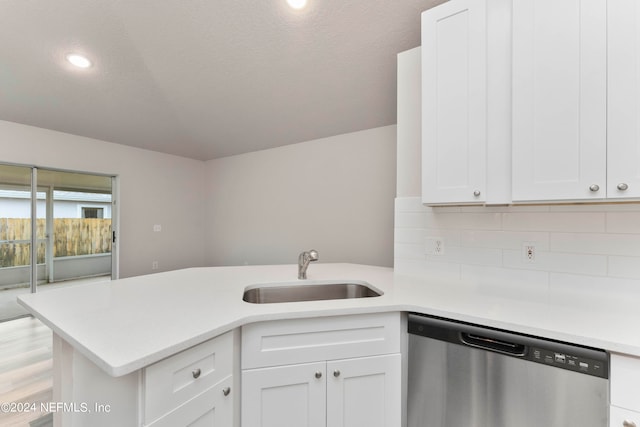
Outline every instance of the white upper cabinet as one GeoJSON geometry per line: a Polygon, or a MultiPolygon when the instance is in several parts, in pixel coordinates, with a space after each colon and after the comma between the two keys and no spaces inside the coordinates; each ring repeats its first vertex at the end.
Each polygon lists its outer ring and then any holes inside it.
{"type": "Polygon", "coordinates": [[[499,204],[537,202],[640,200],[640,0],[452,0],[424,12],[422,16],[422,198],[424,204],[499,204]]]}
{"type": "Polygon", "coordinates": [[[640,199],[640,6],[638,0],[519,0],[513,2],[513,198],[515,202],[537,201],[567,201],[640,199]]]}
{"type": "MultiPolygon", "coordinates": [[[[511,0],[452,0],[422,13],[422,199],[424,204],[504,204],[510,202],[511,126],[511,89],[510,32],[511,0]]],[[[399,125],[404,122],[399,118],[399,125]]]]}
{"type": "Polygon", "coordinates": [[[423,110],[422,139],[423,183],[422,188],[423,202],[428,204],[451,203],[484,203],[486,180],[486,18],[484,0],[452,0],[422,13],[422,78],[423,110]]]}
{"type": "Polygon", "coordinates": [[[607,20],[606,0],[519,0],[513,2],[513,147],[513,201],[601,199],[606,197],[607,43],[607,20]]]}
{"type": "Polygon", "coordinates": [[[636,0],[609,0],[608,5],[608,112],[608,173],[607,194],[608,198],[640,198],[640,2],[636,0]]]}

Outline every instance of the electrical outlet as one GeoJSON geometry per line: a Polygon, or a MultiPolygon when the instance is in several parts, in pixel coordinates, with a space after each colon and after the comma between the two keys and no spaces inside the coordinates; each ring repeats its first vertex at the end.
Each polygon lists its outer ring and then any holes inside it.
{"type": "Polygon", "coordinates": [[[155,224],[153,227],[153,231],[156,232],[161,232],[162,230],[162,228],[160,224],[155,224]]]}
{"type": "Polygon", "coordinates": [[[438,237],[436,238],[428,238],[425,240],[426,246],[426,255],[434,255],[438,256],[440,255],[444,255],[444,239],[438,237]]]}
{"type": "Polygon", "coordinates": [[[522,248],[522,254],[523,262],[528,263],[535,263],[536,259],[536,247],[535,242],[524,242],[522,248]]]}
{"type": "Polygon", "coordinates": [[[152,264],[152,270],[157,270],[159,268],[159,264],[158,261],[153,261],[152,264]]]}

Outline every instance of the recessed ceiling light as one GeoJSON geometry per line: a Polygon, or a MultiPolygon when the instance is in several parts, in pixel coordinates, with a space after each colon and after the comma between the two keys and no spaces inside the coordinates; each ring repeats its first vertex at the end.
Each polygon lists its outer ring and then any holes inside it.
{"type": "Polygon", "coordinates": [[[92,64],[90,60],[84,56],[77,54],[68,54],[66,57],[67,61],[71,63],[73,65],[80,68],[89,68],[92,64]]]}
{"type": "Polygon", "coordinates": [[[291,8],[298,10],[302,9],[306,6],[307,2],[307,0],[287,0],[287,2],[291,8]]]}

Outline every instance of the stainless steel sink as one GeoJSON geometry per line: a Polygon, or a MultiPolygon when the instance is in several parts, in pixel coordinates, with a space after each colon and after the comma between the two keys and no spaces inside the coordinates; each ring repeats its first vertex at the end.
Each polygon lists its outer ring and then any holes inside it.
{"type": "Polygon", "coordinates": [[[243,296],[243,300],[250,303],[260,304],[311,301],[343,299],[362,298],[382,296],[382,292],[375,289],[365,282],[320,282],[304,283],[294,282],[296,283],[272,284],[257,285],[246,288],[243,296]]]}

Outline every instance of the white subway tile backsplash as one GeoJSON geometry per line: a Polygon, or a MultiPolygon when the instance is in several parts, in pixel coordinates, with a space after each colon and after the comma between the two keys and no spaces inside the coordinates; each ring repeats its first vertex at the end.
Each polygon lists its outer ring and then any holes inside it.
{"type": "Polygon", "coordinates": [[[452,246],[461,246],[461,239],[462,231],[450,229],[433,229],[429,228],[424,231],[425,240],[431,238],[431,239],[438,238],[443,239],[445,248],[452,246]]]}
{"type": "Polygon", "coordinates": [[[433,277],[456,278],[488,284],[497,283],[512,286],[545,286],[553,284],[553,289],[572,292],[581,289],[631,288],[640,290],[640,204],[596,204],[471,207],[424,207],[419,197],[396,199],[396,237],[395,269],[398,273],[433,277]],[[443,238],[445,250],[443,255],[426,255],[428,238],[443,238]],[[524,263],[522,255],[522,242],[536,242],[536,263],[524,263]]]}
{"type": "Polygon", "coordinates": [[[427,255],[427,260],[435,262],[445,262],[472,265],[501,266],[502,264],[502,251],[498,249],[455,247],[450,246],[446,247],[443,255],[427,255]]]}
{"type": "Polygon", "coordinates": [[[405,228],[422,229],[426,227],[426,214],[417,212],[396,212],[395,225],[396,228],[405,228]]]}
{"type": "Polygon", "coordinates": [[[537,213],[503,213],[503,226],[504,230],[532,231],[552,231],[575,232],[605,232],[605,213],[599,212],[541,212],[537,213]]]}
{"type": "Polygon", "coordinates": [[[424,260],[426,255],[425,254],[425,246],[424,242],[419,244],[407,243],[396,243],[394,246],[394,258],[424,260]]]}
{"type": "Polygon", "coordinates": [[[435,206],[433,207],[424,207],[427,209],[431,209],[431,212],[438,213],[450,213],[461,212],[463,208],[464,207],[450,206],[435,206]]]}
{"type": "Polygon", "coordinates": [[[537,251],[535,259],[535,262],[526,262],[523,258],[522,250],[504,250],[504,267],[508,268],[567,273],[586,274],[596,276],[607,276],[607,257],[600,255],[590,255],[567,253],[557,253],[542,251],[537,251]]]}
{"type": "MultiPolygon", "coordinates": [[[[629,279],[593,277],[594,276],[550,273],[550,289],[554,291],[569,292],[575,294],[585,293],[583,292],[609,294],[613,296],[622,292],[626,295],[637,293],[640,298],[640,280],[629,279]]],[[[637,301],[633,300],[633,305],[637,305],[637,301]]]]}
{"type": "Polygon", "coordinates": [[[398,228],[396,227],[394,235],[394,243],[411,243],[416,244],[424,242],[424,238],[423,233],[418,230],[411,228],[398,228]]]}
{"type": "Polygon", "coordinates": [[[550,250],[560,252],[569,252],[585,254],[617,255],[624,256],[640,256],[640,235],[636,234],[616,234],[594,233],[550,233],[550,250]]]}
{"type": "Polygon", "coordinates": [[[411,276],[436,278],[446,280],[456,280],[460,278],[460,265],[452,263],[444,263],[425,261],[419,261],[408,259],[396,258],[394,262],[394,268],[399,274],[403,274],[411,276]]]}
{"type": "Polygon", "coordinates": [[[613,212],[636,211],[640,211],[640,203],[625,203],[609,204],[587,203],[581,204],[569,204],[549,205],[549,211],[554,212],[613,212]]]}
{"type": "Polygon", "coordinates": [[[501,213],[470,213],[454,212],[450,213],[436,212],[426,213],[426,227],[434,229],[466,229],[489,230],[499,230],[501,227],[501,213]]]}
{"type": "Polygon", "coordinates": [[[405,198],[395,198],[395,208],[396,212],[400,211],[401,212],[425,212],[430,208],[425,207],[421,202],[420,198],[403,197],[405,198]]]}
{"type": "Polygon", "coordinates": [[[549,273],[543,271],[521,270],[471,265],[463,265],[461,268],[461,278],[466,281],[490,285],[513,287],[525,286],[539,288],[544,288],[548,287],[549,281],[549,273]]]}
{"type": "Polygon", "coordinates": [[[486,213],[497,212],[501,213],[506,212],[549,212],[549,206],[539,205],[518,205],[516,206],[467,206],[461,208],[461,212],[467,212],[486,213]]]}
{"type": "Polygon", "coordinates": [[[609,233],[627,233],[640,234],[640,211],[636,212],[608,212],[606,215],[606,231],[609,233]]]}
{"type": "Polygon", "coordinates": [[[465,230],[461,232],[461,246],[484,248],[521,249],[523,242],[535,242],[537,250],[547,250],[549,245],[549,233],[543,232],[526,232],[504,231],[469,231],[465,230]]]}
{"type": "Polygon", "coordinates": [[[636,279],[640,279],[640,257],[618,256],[609,256],[608,263],[608,275],[612,277],[636,279]]]}

